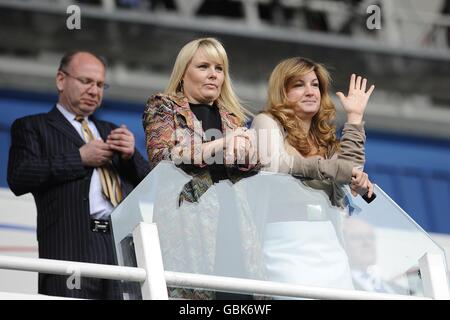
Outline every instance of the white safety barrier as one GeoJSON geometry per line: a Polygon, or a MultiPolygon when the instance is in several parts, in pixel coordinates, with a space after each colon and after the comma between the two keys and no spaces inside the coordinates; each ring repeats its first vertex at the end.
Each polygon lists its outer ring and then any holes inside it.
{"type": "MultiPolygon", "coordinates": [[[[435,274],[434,271],[441,270],[444,265],[442,258],[435,255],[431,257],[425,254],[420,264],[421,272],[426,275],[423,279],[427,297],[421,297],[347,290],[312,287],[265,281],[226,277],[163,271],[161,253],[156,225],[141,222],[133,232],[135,244],[138,267],[127,267],[47,259],[39,259],[5,256],[0,256],[0,269],[29,271],[63,275],[70,275],[76,269],[80,276],[117,280],[133,281],[141,283],[142,295],[144,299],[157,299],[161,300],[168,299],[167,292],[167,286],[208,289],[213,290],[260,295],[298,297],[310,299],[341,299],[364,300],[400,300],[411,299],[418,300],[441,299],[448,299],[448,291],[444,291],[441,286],[436,285],[437,277],[443,273],[435,274]]],[[[0,299],[61,299],[61,297],[0,292],[0,299]]]]}

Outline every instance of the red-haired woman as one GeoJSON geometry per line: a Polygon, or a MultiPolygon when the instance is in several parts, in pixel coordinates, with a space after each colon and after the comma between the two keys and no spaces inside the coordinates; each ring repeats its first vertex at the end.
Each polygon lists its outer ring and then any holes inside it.
{"type": "MultiPolygon", "coordinates": [[[[363,116],[369,98],[374,88],[373,84],[366,92],[367,80],[353,74],[350,80],[350,88],[347,96],[340,92],[337,93],[348,116],[340,140],[336,135],[336,127],[333,123],[336,111],[329,94],[330,75],[324,66],[305,58],[295,57],[280,62],[272,72],[268,87],[268,101],[265,111],[254,118],[252,127],[257,133],[259,158],[264,170],[285,173],[309,179],[304,183],[314,188],[325,191],[329,198],[331,206],[325,203],[324,207],[336,208],[335,212],[344,207],[345,194],[343,186],[349,184],[353,195],[366,189],[370,198],[373,192],[373,187],[366,174],[362,171],[365,160],[364,144],[365,138],[363,116]]],[[[292,199],[273,199],[271,206],[276,209],[269,213],[264,236],[264,252],[269,280],[312,285],[352,289],[348,263],[345,253],[336,236],[335,227],[324,213],[328,209],[320,208],[308,199],[296,199],[296,204],[287,206],[285,202],[292,199]]]]}

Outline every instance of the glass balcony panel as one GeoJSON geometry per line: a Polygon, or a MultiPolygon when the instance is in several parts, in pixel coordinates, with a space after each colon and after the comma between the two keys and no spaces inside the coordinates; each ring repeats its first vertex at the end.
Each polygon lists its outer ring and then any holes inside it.
{"type": "Polygon", "coordinates": [[[422,296],[423,292],[417,261],[426,253],[436,253],[444,256],[444,251],[398,206],[379,187],[375,187],[376,199],[368,205],[360,196],[353,197],[346,186],[333,196],[343,203],[342,207],[333,206],[330,201],[330,182],[304,181],[288,175],[261,172],[250,177],[244,178],[234,184],[227,180],[214,184],[199,197],[198,202],[182,201],[181,193],[193,178],[169,162],[161,162],[115,210],[112,215],[113,230],[119,265],[136,266],[132,242],[132,232],[140,221],[153,222],[157,224],[165,270],[180,272],[273,281],[310,286],[422,296]]]}

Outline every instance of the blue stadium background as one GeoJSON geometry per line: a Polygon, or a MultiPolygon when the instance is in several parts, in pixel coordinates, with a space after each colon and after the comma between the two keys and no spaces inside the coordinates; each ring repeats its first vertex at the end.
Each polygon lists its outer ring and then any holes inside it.
{"type": "MultiPolygon", "coordinates": [[[[403,136],[371,131],[367,131],[368,138],[366,146],[366,152],[367,160],[366,169],[372,180],[382,188],[420,225],[428,232],[450,233],[450,140],[441,140],[412,136],[403,136]]],[[[49,95],[18,91],[0,90],[0,187],[7,187],[6,177],[8,154],[10,142],[10,126],[15,119],[26,115],[49,111],[56,100],[56,95],[49,95]]],[[[119,124],[125,124],[135,134],[137,147],[146,157],[144,137],[141,118],[145,102],[138,104],[109,100],[105,98],[102,108],[97,111],[97,117],[119,124]]]]}

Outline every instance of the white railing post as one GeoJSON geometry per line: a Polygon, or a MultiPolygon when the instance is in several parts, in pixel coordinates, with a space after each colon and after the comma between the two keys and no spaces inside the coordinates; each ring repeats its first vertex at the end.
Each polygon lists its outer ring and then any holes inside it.
{"type": "Polygon", "coordinates": [[[443,256],[439,254],[426,253],[419,260],[419,267],[425,296],[430,297],[434,299],[450,299],[450,295],[448,285],[448,281],[446,267],[443,256]]]}
{"type": "Polygon", "coordinates": [[[163,264],[160,245],[156,224],[152,223],[148,223],[140,222],[133,232],[133,236],[137,263],[138,267],[145,269],[147,277],[145,281],[141,284],[142,296],[144,300],[167,300],[168,296],[163,264]]]}

